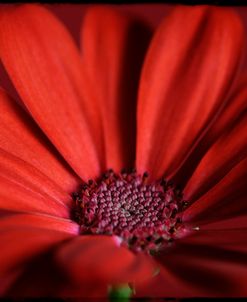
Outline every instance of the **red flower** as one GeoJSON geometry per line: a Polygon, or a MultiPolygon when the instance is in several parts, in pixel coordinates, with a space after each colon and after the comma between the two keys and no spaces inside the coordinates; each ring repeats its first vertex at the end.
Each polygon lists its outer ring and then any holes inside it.
{"type": "Polygon", "coordinates": [[[0,291],[3,296],[107,296],[107,286],[129,283],[134,284],[137,296],[243,296],[247,294],[246,277],[246,231],[247,225],[246,186],[247,156],[246,81],[237,76],[243,47],[243,32],[239,19],[229,9],[203,6],[188,7],[178,6],[160,25],[151,42],[141,72],[138,94],[137,122],[135,127],[135,103],[138,74],[145,49],[145,35],[139,36],[140,30],[133,26],[133,20],[106,7],[96,7],[88,10],[82,30],[82,59],[70,36],[61,23],[44,8],[36,5],[25,5],[12,8],[3,8],[0,15],[0,53],[3,64],[23,102],[20,107],[4,90],[0,91],[0,207],[1,211],[0,228],[0,291]],[[137,39],[129,44],[134,27],[137,39]],[[135,164],[137,171],[127,170],[135,164]],[[160,274],[151,277],[158,268],[160,274]],[[106,174],[101,174],[111,168],[106,174]]]}

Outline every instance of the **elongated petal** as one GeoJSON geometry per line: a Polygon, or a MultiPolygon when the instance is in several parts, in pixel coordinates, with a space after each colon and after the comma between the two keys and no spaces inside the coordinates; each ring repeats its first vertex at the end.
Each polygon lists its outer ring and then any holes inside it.
{"type": "MultiPolygon", "coordinates": [[[[235,229],[232,224],[232,229],[228,229],[226,223],[220,224],[212,224],[205,225],[192,236],[183,239],[174,243],[174,247],[155,257],[162,266],[158,275],[147,283],[136,288],[138,297],[148,296],[157,297],[178,297],[233,296],[246,296],[246,290],[244,281],[246,272],[246,257],[247,247],[245,238],[246,236],[246,229],[235,229]]],[[[242,218],[241,226],[244,222],[242,218]]]]}
{"type": "Polygon", "coordinates": [[[42,214],[27,214],[19,213],[17,214],[8,215],[0,219],[0,224],[2,229],[6,229],[11,228],[14,226],[24,228],[24,227],[31,228],[33,227],[34,229],[39,228],[39,229],[59,231],[73,235],[77,235],[79,230],[79,225],[69,219],[65,219],[42,214]]]}
{"type": "Polygon", "coordinates": [[[182,188],[188,181],[195,170],[197,166],[203,157],[214,143],[225,133],[231,131],[236,125],[242,117],[244,112],[246,111],[247,105],[246,101],[247,97],[247,91],[246,87],[247,83],[247,79],[245,75],[239,79],[239,80],[229,97],[225,106],[222,111],[208,130],[196,146],[184,163],[180,168],[177,173],[174,177],[174,182],[179,183],[182,188]]]}
{"type": "Polygon", "coordinates": [[[72,199],[70,195],[62,190],[46,176],[38,170],[24,161],[0,149],[0,197],[1,195],[0,204],[1,209],[20,211],[32,211],[52,214],[56,216],[69,217],[70,213],[70,208],[72,199]]]}
{"type": "Polygon", "coordinates": [[[189,7],[177,6],[171,15],[160,26],[151,44],[144,66],[141,79],[138,109],[137,165],[139,170],[150,170],[156,178],[164,173],[168,176],[175,173],[203,132],[223,106],[223,101],[231,85],[239,64],[243,38],[243,31],[239,19],[230,10],[221,8],[202,6],[189,7]]]}
{"type": "Polygon", "coordinates": [[[3,255],[0,256],[0,261],[7,261],[6,265],[1,263],[0,274],[0,280],[3,280],[0,287],[0,292],[9,297],[35,297],[57,295],[64,287],[68,282],[64,283],[64,278],[55,266],[52,256],[54,249],[66,240],[75,236],[78,232],[78,225],[66,219],[56,218],[46,215],[24,214],[14,214],[0,218],[0,241],[7,246],[2,249],[3,255]],[[8,249],[10,250],[8,256],[8,249]]]}
{"type": "Polygon", "coordinates": [[[62,24],[43,7],[35,5],[24,5],[2,11],[0,17],[0,54],[4,65],[17,90],[26,106],[38,124],[73,169],[83,178],[87,178],[98,175],[100,166],[96,151],[95,142],[90,131],[95,129],[90,125],[98,120],[97,111],[86,104],[90,100],[82,72],[80,56],[70,36],[62,24]]]}
{"type": "Polygon", "coordinates": [[[106,168],[110,167],[119,170],[124,167],[133,167],[134,163],[135,149],[135,136],[136,126],[135,121],[137,88],[140,68],[149,35],[146,28],[131,20],[110,8],[101,6],[89,9],[82,26],[81,41],[81,45],[83,57],[83,67],[87,71],[93,87],[97,84],[97,89],[94,89],[97,103],[101,111],[103,121],[105,145],[106,168]]]}
{"type": "Polygon", "coordinates": [[[216,185],[204,195],[199,199],[194,202],[184,213],[183,219],[186,221],[199,222],[206,221],[210,221],[212,222],[216,220],[233,217],[247,213],[246,194],[247,161],[247,159],[243,160],[235,167],[216,185]]]}
{"type": "Polygon", "coordinates": [[[197,296],[195,291],[189,287],[186,283],[174,273],[169,270],[163,265],[158,264],[160,268],[158,274],[151,279],[146,282],[135,285],[136,293],[135,297],[137,298],[152,297],[152,299],[158,298],[171,297],[181,298],[197,296]]]}
{"type": "Polygon", "coordinates": [[[224,248],[224,249],[242,252],[247,252],[247,244],[245,239],[247,231],[247,214],[239,216],[232,218],[219,220],[214,222],[207,222],[199,223],[200,227],[195,236],[188,237],[186,240],[187,243],[209,245],[215,247],[224,248]]]}
{"type": "Polygon", "coordinates": [[[132,252],[125,248],[117,246],[117,245],[113,237],[105,236],[82,236],[76,238],[72,241],[64,246],[58,251],[57,260],[64,270],[67,271],[73,280],[78,283],[82,283],[88,280],[97,280],[107,284],[118,284],[143,280],[147,279],[151,276],[154,269],[153,262],[142,254],[138,255],[134,255],[132,252]]]}
{"type": "Polygon", "coordinates": [[[0,148],[31,165],[44,174],[54,182],[60,186],[60,188],[67,192],[73,191],[77,186],[79,181],[72,171],[68,168],[66,164],[44,136],[40,130],[24,110],[11,99],[4,90],[0,89],[0,148]]]}
{"type": "Polygon", "coordinates": [[[0,176],[0,209],[2,210],[20,212],[31,212],[49,214],[58,217],[68,217],[69,213],[68,208],[62,203],[60,203],[53,199],[48,197],[45,197],[38,193],[22,186],[22,185],[14,182],[4,177],[0,176]]]}
{"type": "Polygon", "coordinates": [[[34,257],[47,250],[56,244],[65,240],[71,238],[71,234],[58,231],[37,228],[31,227],[18,227],[18,222],[14,223],[16,224],[5,228],[1,228],[0,234],[1,242],[0,265],[0,277],[3,277],[7,272],[17,268],[21,266],[27,262],[27,261],[31,261],[34,257]]]}
{"type": "Polygon", "coordinates": [[[186,198],[192,201],[196,200],[209,190],[210,188],[214,186],[236,165],[247,156],[247,144],[246,146],[247,138],[247,112],[244,112],[235,125],[221,136],[210,148],[204,156],[190,179],[185,188],[184,191],[186,198]]]}
{"type": "Polygon", "coordinates": [[[220,219],[217,221],[207,223],[200,227],[200,229],[205,230],[213,230],[228,229],[226,230],[236,229],[241,231],[241,229],[246,228],[247,228],[247,215],[239,215],[239,216],[227,219],[223,219],[223,220],[220,219]]]}
{"type": "Polygon", "coordinates": [[[97,284],[94,282],[89,285],[84,283],[76,286],[74,282],[67,278],[61,272],[54,261],[53,251],[47,251],[49,252],[36,258],[25,266],[21,275],[14,283],[12,282],[5,293],[6,297],[17,298],[27,298],[54,297],[63,299],[66,297],[75,298],[79,299],[75,301],[88,300],[97,301],[108,296],[108,285],[97,284]],[[95,300],[90,299],[95,297],[95,300]]]}
{"type": "Polygon", "coordinates": [[[187,286],[187,296],[245,296],[247,292],[245,278],[247,271],[247,261],[246,240],[242,240],[246,234],[246,229],[240,230],[226,230],[222,229],[211,231],[199,231],[193,236],[185,238],[183,240],[176,242],[175,246],[169,251],[157,257],[157,261],[163,264],[165,268],[175,275],[183,283],[187,286]],[[245,249],[240,248],[245,246],[245,249]]]}

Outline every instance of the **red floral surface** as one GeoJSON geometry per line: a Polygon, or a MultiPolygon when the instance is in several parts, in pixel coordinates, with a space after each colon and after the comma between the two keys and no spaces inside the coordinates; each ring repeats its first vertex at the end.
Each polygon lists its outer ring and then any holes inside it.
{"type": "Polygon", "coordinates": [[[117,6],[114,10],[104,7],[89,10],[89,6],[47,5],[48,9],[62,19],[76,41],[77,48],[64,26],[46,10],[37,6],[22,6],[15,10],[1,5],[0,18],[0,54],[4,67],[19,94],[17,95],[3,70],[1,79],[0,102],[0,240],[1,244],[0,263],[0,294],[10,296],[29,296],[106,297],[108,286],[130,282],[135,284],[136,297],[247,296],[246,233],[247,228],[246,185],[247,123],[246,116],[246,8],[233,8],[239,15],[245,27],[243,29],[236,15],[227,9],[199,7],[178,7],[171,16],[172,5],[130,5],[117,6]],[[182,217],[191,234],[176,241],[173,247],[152,258],[142,253],[136,254],[117,244],[115,238],[107,236],[78,236],[78,225],[70,219],[71,194],[83,180],[96,177],[107,168],[119,169],[135,165],[139,172],[149,171],[151,179],[157,179],[163,175],[181,185],[190,204],[182,217]],[[138,16],[146,25],[135,25],[130,34],[129,27],[138,16]],[[156,277],[150,277],[157,266],[161,271],[156,277]],[[157,28],[151,43],[149,38],[157,28]],[[82,60],[78,49],[82,45],[82,60]],[[82,16],[84,21],[80,35],[82,16]],[[16,105],[15,98],[22,106],[16,105]]]}

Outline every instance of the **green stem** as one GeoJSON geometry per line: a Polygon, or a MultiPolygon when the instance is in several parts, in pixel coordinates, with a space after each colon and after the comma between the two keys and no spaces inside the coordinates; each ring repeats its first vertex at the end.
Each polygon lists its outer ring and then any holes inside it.
{"type": "Polygon", "coordinates": [[[117,286],[111,286],[109,290],[109,296],[108,294],[109,300],[111,302],[126,302],[130,301],[133,292],[132,290],[127,283],[123,285],[117,286]]]}

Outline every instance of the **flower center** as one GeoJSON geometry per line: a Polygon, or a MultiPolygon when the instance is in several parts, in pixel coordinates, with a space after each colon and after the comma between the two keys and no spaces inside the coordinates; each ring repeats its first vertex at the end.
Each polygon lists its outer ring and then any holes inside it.
{"type": "Polygon", "coordinates": [[[174,186],[171,182],[168,182],[163,179],[152,183],[148,183],[148,174],[139,175],[134,171],[128,173],[124,171],[118,174],[109,169],[101,178],[96,181],[91,180],[87,183],[84,183],[80,191],[73,194],[74,205],[73,212],[73,218],[80,226],[80,234],[98,234],[117,235],[121,240],[121,244],[124,245],[137,252],[142,251],[151,253],[164,248],[177,238],[180,230],[184,227],[182,221],[182,213],[187,204],[183,199],[183,195],[181,191],[174,186]]]}

